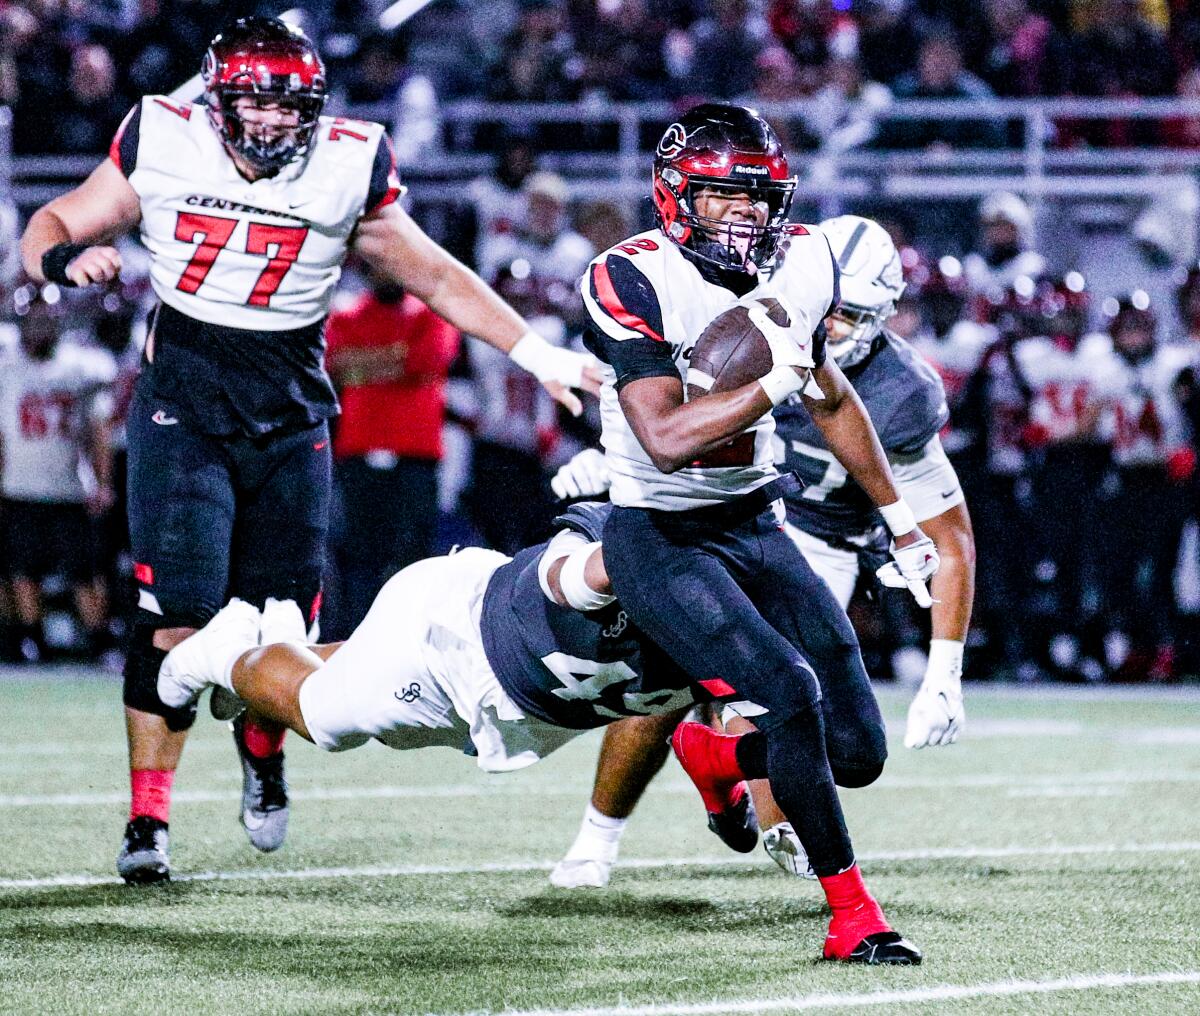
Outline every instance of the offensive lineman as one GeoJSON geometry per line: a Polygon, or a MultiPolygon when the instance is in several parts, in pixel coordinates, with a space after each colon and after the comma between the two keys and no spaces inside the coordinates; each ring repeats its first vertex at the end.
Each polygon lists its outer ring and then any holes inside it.
{"type": "MultiPolygon", "coordinates": [[[[203,61],[204,103],[195,105],[147,95],[127,116],[106,159],[82,185],[33,214],[21,244],[27,273],[65,285],[106,284],[120,273],[121,261],[111,239],[136,225],[152,258],[152,284],[158,300],[129,417],[129,517],[139,600],[125,672],[125,700],[133,801],[117,868],[128,883],[168,880],[168,816],[173,778],[195,710],[168,707],[158,698],[155,679],[167,651],[210,619],[232,593],[259,604],[271,597],[296,601],[315,621],[330,499],[329,418],[337,413],[336,397],[322,365],[322,324],[346,254],[351,249],[459,328],[508,353],[574,412],[581,407],[566,386],[592,385],[577,355],[551,348],[473,274],[431,241],[395,203],[402,193],[382,126],[323,117],[327,81],[319,54],[304,34],[276,19],[246,18],[215,37],[203,61]]],[[[248,718],[234,728],[243,768],[242,822],[254,847],[273,851],[283,842],[288,814],[282,763],[282,727],[248,718]]]]}
{"type": "MultiPolygon", "coordinates": [[[[874,221],[845,214],[820,223],[840,268],[841,303],[825,320],[828,351],[860,395],[874,423],[901,492],[924,531],[934,540],[942,564],[932,581],[932,638],[924,682],[910,707],[905,742],[911,748],[954,743],[963,724],[961,677],[964,642],[970,617],[974,583],[974,545],[962,489],[937,437],[948,416],[942,385],[935,372],[903,340],[883,328],[905,288],[898,253],[888,234],[874,221]]],[[[819,428],[796,395],[776,408],[777,460],[795,470],[806,486],[786,499],[787,533],[845,610],[852,598],[863,564],[886,560],[886,535],[872,502],[830,452],[819,428]]],[[[667,755],[659,748],[670,735],[666,718],[622,723],[607,730],[594,792],[576,841],[550,878],[562,887],[604,886],[608,880],[626,818],[667,755]]],[[[764,788],[754,796],[767,853],[786,871],[804,876],[809,871],[796,835],[764,788]]],[[[595,469],[594,452],[584,452],[560,471],[554,482],[559,493],[599,494],[608,487],[605,477],[595,469]]],[[[738,705],[727,707],[727,730],[745,730],[756,709],[738,705]]]]}
{"type": "Polygon", "coordinates": [[[795,476],[780,476],[774,466],[772,408],[799,390],[833,452],[880,509],[895,538],[892,567],[914,593],[937,568],[936,551],[899,495],[870,420],[835,363],[825,356],[823,320],[838,303],[838,267],[820,230],[785,225],[795,184],[775,132],[753,109],[716,103],[695,107],[664,132],[654,162],[653,193],[659,228],[635,236],[596,257],[581,285],[590,324],[584,342],[606,366],[601,394],[602,433],[614,507],[604,529],[604,565],[618,599],[631,618],[689,674],[719,698],[752,701],[764,711],[757,724],[764,737],[748,742],[690,722],[676,728],[672,745],[712,816],[728,811],[751,771],[765,771],[820,880],[833,914],[824,948],[826,958],[872,963],[919,963],[920,954],[892,930],[861,879],[834,784],[862,786],[878,778],[886,752],[883,725],[851,627],[836,601],[782,530],[777,502],[799,486],[795,476]],[[740,302],[768,342],[774,365],[759,381],[684,403],[684,383],[712,384],[686,365],[692,348],[708,323],[740,302]],[[776,325],[757,301],[776,297],[787,311],[788,324],[776,325]]]}

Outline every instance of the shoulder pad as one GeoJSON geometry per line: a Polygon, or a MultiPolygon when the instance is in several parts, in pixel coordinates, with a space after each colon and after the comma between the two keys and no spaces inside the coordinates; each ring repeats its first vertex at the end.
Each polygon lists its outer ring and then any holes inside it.
{"type": "Polygon", "coordinates": [[[582,501],[572,505],[553,520],[555,528],[567,528],[580,533],[593,542],[600,541],[603,529],[612,509],[612,505],[606,502],[582,501]]]}

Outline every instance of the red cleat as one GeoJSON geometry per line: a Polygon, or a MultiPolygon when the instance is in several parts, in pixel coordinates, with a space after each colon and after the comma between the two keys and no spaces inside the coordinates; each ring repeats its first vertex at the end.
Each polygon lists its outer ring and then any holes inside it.
{"type": "Polygon", "coordinates": [[[823,955],[828,960],[875,965],[920,965],[922,958],[920,951],[890,927],[879,905],[866,888],[858,868],[856,864],[845,872],[820,879],[833,913],[824,946],[823,955]]]}
{"type": "Polygon", "coordinates": [[[748,853],[754,850],[758,841],[758,823],[751,796],[736,758],[736,746],[741,736],[720,734],[702,723],[686,722],[678,725],[672,737],[672,748],[682,767],[699,791],[708,815],[708,826],[726,845],[737,852],[748,853]]]}

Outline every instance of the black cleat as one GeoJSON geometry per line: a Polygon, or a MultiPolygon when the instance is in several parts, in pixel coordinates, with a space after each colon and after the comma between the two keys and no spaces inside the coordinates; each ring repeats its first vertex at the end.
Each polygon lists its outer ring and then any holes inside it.
{"type": "Polygon", "coordinates": [[[873,965],[921,965],[922,955],[920,951],[895,931],[885,931],[866,936],[850,954],[846,962],[873,965]]]}
{"type": "Polygon", "coordinates": [[[126,883],[132,885],[154,884],[170,881],[170,864],[168,852],[168,824],[150,816],[136,816],[128,822],[123,841],[117,860],[117,871],[126,883]]]}
{"type": "Polygon", "coordinates": [[[754,851],[758,843],[759,826],[751,795],[745,783],[741,783],[734,791],[734,795],[740,794],[726,809],[718,813],[707,812],[708,827],[729,847],[736,852],[747,853],[754,851]]]}

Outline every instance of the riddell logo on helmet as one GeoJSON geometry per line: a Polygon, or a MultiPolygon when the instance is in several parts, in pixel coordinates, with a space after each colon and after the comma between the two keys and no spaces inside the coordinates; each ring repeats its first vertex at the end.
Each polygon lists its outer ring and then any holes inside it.
{"type": "Polygon", "coordinates": [[[657,150],[658,154],[665,158],[671,158],[683,150],[687,142],[686,133],[681,123],[673,123],[668,127],[659,143],[657,150]]]}
{"type": "Polygon", "coordinates": [[[769,175],[769,170],[766,166],[756,165],[736,165],[732,167],[732,174],[769,175]]]}

